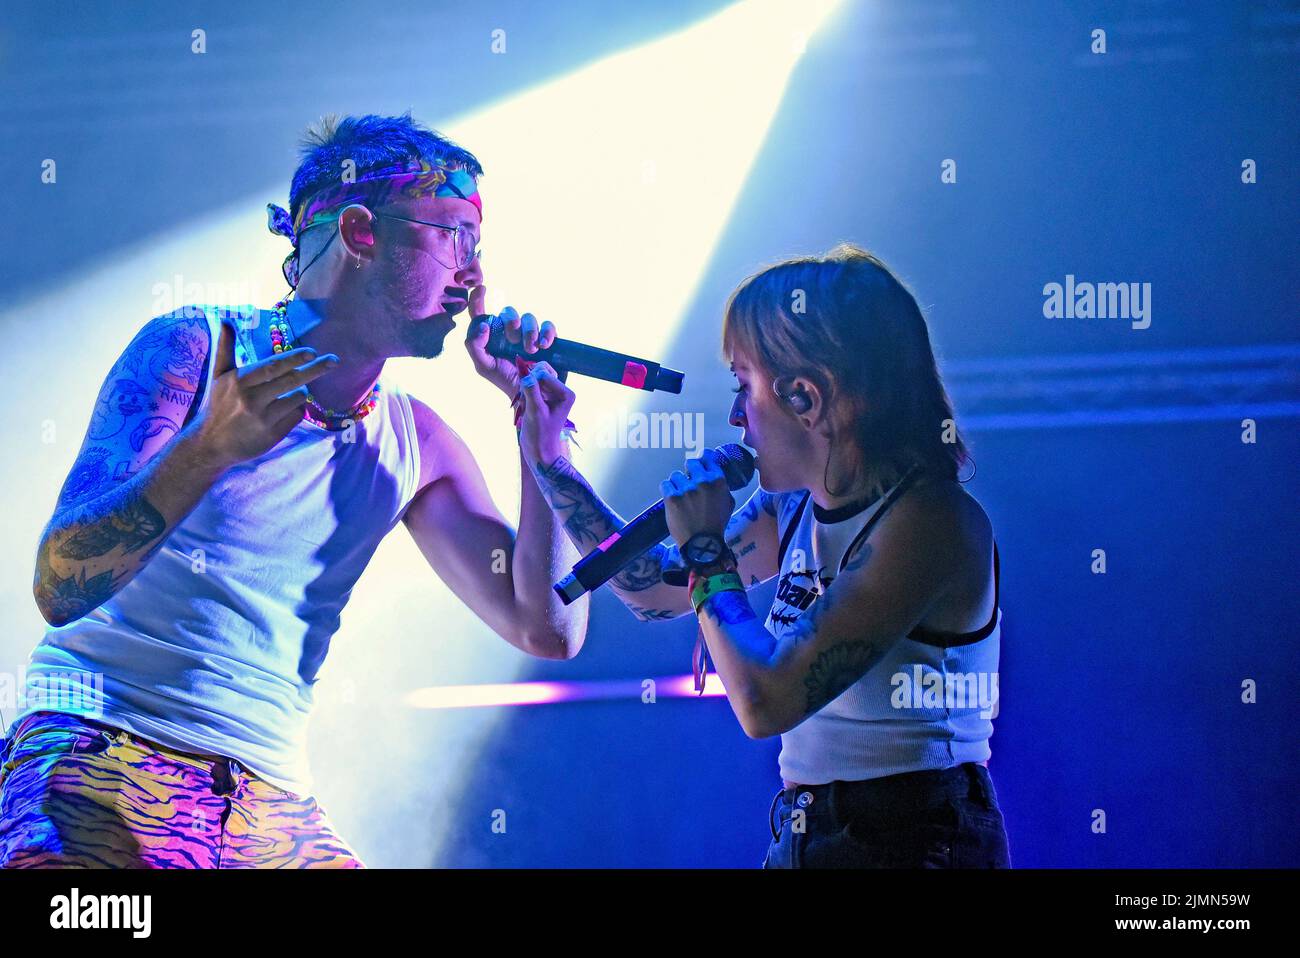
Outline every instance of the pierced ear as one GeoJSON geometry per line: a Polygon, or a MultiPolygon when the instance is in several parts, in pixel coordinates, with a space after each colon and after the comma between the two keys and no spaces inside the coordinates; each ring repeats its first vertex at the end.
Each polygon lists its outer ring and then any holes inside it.
{"type": "Polygon", "coordinates": [[[823,436],[833,437],[835,431],[834,416],[838,414],[834,386],[823,386],[820,382],[810,379],[798,379],[795,384],[803,389],[809,401],[806,425],[810,428],[817,428],[823,436]]]}
{"type": "Polygon", "coordinates": [[[373,247],[375,242],[373,231],[373,214],[361,203],[350,204],[340,211],[338,218],[340,236],[348,256],[359,257],[359,246],[373,247]],[[360,213],[348,214],[354,210],[362,211],[360,213]]]}
{"type": "Polygon", "coordinates": [[[795,415],[800,416],[812,409],[813,401],[802,384],[803,381],[789,376],[783,376],[773,381],[772,388],[779,401],[786,405],[795,415]]]}

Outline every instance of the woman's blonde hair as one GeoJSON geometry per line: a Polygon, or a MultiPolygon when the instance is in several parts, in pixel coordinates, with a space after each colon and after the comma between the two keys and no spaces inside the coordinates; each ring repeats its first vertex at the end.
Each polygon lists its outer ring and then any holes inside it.
{"type": "Polygon", "coordinates": [[[742,282],[726,303],[722,339],[724,357],[730,357],[737,346],[754,359],[773,380],[798,376],[815,383],[831,411],[840,397],[840,423],[833,422],[833,443],[846,428],[861,456],[852,473],[864,479],[869,493],[879,496],[912,466],[939,477],[956,479],[970,453],[956,427],[952,404],[940,379],[926,323],[914,296],[890,269],[873,254],[845,242],[822,256],[796,257],[767,267],[742,282]]]}

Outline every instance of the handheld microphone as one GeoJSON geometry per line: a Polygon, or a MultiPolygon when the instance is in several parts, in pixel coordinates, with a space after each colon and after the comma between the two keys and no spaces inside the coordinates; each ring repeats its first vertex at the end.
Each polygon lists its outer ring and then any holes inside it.
{"type": "MultiPolygon", "coordinates": [[[[630,563],[664,539],[668,533],[664,502],[662,498],[609,537],[575,565],[571,573],[552,587],[566,606],[582,595],[597,588],[613,577],[630,563]]],[[[729,488],[734,491],[744,488],[753,477],[755,466],[753,455],[739,444],[729,443],[715,449],[723,458],[722,468],[729,488]]]]}
{"type": "Polygon", "coordinates": [[[511,343],[507,337],[504,323],[495,315],[490,321],[491,332],[485,348],[488,354],[498,358],[512,359],[517,356],[530,361],[547,361],[561,378],[570,372],[649,391],[662,390],[679,394],[683,389],[684,373],[648,360],[564,339],[556,338],[550,346],[528,354],[520,343],[511,343]]]}

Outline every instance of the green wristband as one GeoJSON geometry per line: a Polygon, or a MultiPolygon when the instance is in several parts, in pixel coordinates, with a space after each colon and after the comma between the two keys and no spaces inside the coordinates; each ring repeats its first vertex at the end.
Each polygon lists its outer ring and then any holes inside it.
{"type": "Polygon", "coordinates": [[[691,592],[691,601],[697,615],[704,602],[714,595],[726,591],[737,591],[744,592],[745,588],[739,575],[734,572],[726,572],[698,579],[691,592]]]}

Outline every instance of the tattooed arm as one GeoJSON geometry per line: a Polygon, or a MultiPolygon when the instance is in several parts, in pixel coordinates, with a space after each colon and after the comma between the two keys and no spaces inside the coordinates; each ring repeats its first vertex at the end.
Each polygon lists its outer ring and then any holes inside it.
{"type": "Polygon", "coordinates": [[[38,548],[33,592],[43,617],[53,626],[64,626],[98,607],[131,580],[223,471],[192,440],[189,430],[183,431],[207,356],[209,334],[204,316],[179,312],[152,319],[132,340],[108,374],[100,390],[83,444],[59,495],[52,519],[46,526],[38,548]]]}
{"type": "MultiPolygon", "coordinates": [[[[575,547],[584,555],[627,523],[602,500],[567,458],[560,456],[547,465],[535,460],[531,465],[535,478],[552,510],[557,514],[575,547]]],[[[648,621],[672,619],[692,611],[685,589],[664,584],[661,580],[662,564],[679,560],[677,545],[667,547],[661,542],[611,578],[610,587],[639,620],[648,621]]],[[[731,517],[725,532],[727,543],[737,556],[742,580],[754,585],[776,575],[778,543],[775,496],[760,489],[731,517]]]]}
{"type": "MultiPolygon", "coordinates": [[[[600,498],[568,459],[567,448],[558,445],[559,430],[574,402],[574,393],[556,377],[549,365],[541,362],[535,369],[537,382],[529,388],[520,435],[520,450],[541,492],[579,552],[585,554],[627,524],[600,498]]],[[[666,562],[681,562],[677,547],[659,544],[641,555],[609,581],[611,588],[639,620],[652,621],[671,619],[692,611],[685,588],[663,584],[660,573],[666,562]]],[[[744,581],[755,584],[773,577],[777,571],[778,540],[775,497],[759,489],[729,521],[724,532],[728,543],[736,554],[744,581]]]]}
{"type": "Polygon", "coordinates": [[[306,403],[306,383],[324,374],[339,359],[333,353],[317,357],[314,349],[299,347],[235,368],[235,326],[223,316],[218,341],[210,345],[207,319],[201,310],[188,307],[150,321],[130,343],[104,381],[82,447],[38,547],[33,591],[44,618],[54,626],[65,625],[99,606],[131,580],[228,467],[269,451],[301,421],[306,403]],[[195,400],[210,349],[214,352],[207,400],[197,416],[195,400]]]}
{"type": "MultiPolygon", "coordinates": [[[[986,519],[958,501],[956,493],[937,487],[919,488],[899,501],[835,579],[779,641],[764,626],[743,592],[722,592],[705,601],[699,615],[708,648],[737,717],[749,737],[762,738],[787,732],[844,692],[880,661],[892,645],[940,606],[952,605],[954,599],[966,607],[961,621],[987,621],[989,608],[969,609],[971,594],[985,595],[983,584],[971,589],[972,578],[985,585],[992,542],[986,519]]],[[[985,601],[992,603],[991,585],[985,601]]]]}

